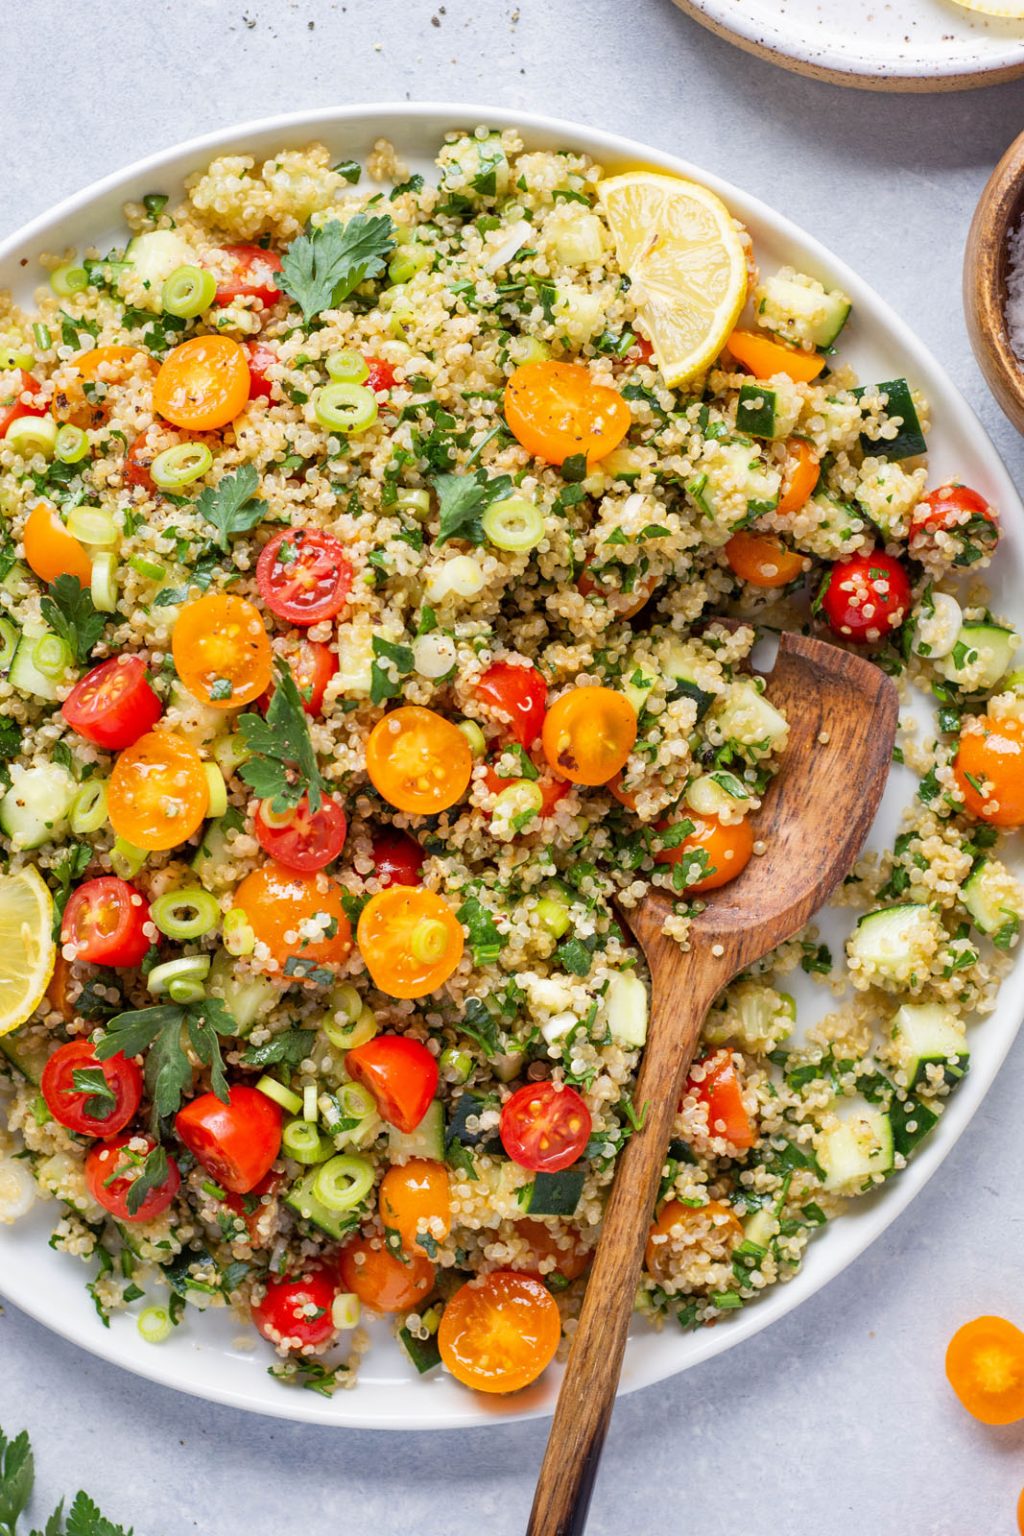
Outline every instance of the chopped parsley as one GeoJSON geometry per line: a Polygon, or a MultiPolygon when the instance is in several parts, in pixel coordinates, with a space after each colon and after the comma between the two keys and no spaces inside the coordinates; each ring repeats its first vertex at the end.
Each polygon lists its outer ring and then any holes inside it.
{"type": "Polygon", "coordinates": [[[265,718],[257,714],[243,714],[237,726],[252,757],[239,768],[239,774],[261,799],[271,800],[273,811],[281,813],[296,806],[306,794],[313,814],[320,808],[325,788],[317,763],[301,696],[288,665],[278,657],[276,685],[265,718]]]}
{"type": "Polygon", "coordinates": [[[200,1062],[211,1069],[211,1088],[222,1101],[228,1103],[228,1089],[218,1037],[237,1035],[237,1025],[222,1002],[211,997],[188,1004],[163,1003],[119,1014],[109,1020],[104,1034],[95,1047],[95,1056],[102,1062],[122,1052],[127,1058],[145,1054],[145,1081],[153,1106],[153,1131],[157,1135],[161,1118],[177,1113],[185,1093],[192,1088],[193,1069],[183,1045],[183,1031],[200,1062]]]}
{"type": "Polygon", "coordinates": [[[394,224],[389,215],[368,216],[360,212],[343,225],[334,219],[295,239],[282,259],[280,286],[300,305],[306,322],[341,303],[362,281],[376,276],[383,270],[385,258],[394,247],[394,224]]]}
{"type": "Polygon", "coordinates": [[[49,588],[49,594],[42,597],[40,604],[42,615],[49,628],[65,642],[76,665],[85,665],[102,634],[107,616],[96,610],[89,592],[84,589],[76,575],[61,574],[49,588]]]}
{"type": "Polygon", "coordinates": [[[254,495],[258,485],[258,474],[253,464],[245,463],[235,473],[224,475],[216,485],[203,490],[196,504],[196,509],[217,531],[216,543],[221,551],[228,551],[230,535],[249,531],[262,521],[267,511],[267,503],[254,495]]]}

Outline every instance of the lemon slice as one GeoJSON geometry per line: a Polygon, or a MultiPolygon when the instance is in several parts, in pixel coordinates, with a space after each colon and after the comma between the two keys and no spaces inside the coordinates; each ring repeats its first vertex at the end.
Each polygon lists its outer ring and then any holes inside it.
{"type": "Polygon", "coordinates": [[[956,0],[962,7],[972,11],[995,17],[1007,19],[1024,20],[1024,0],[956,0]]]}
{"type": "Polygon", "coordinates": [[[706,368],[718,356],[742,309],[747,292],[747,264],[743,246],[728,209],[714,193],[697,183],[652,171],[633,171],[600,181],[596,190],[615,242],[619,264],[631,279],[631,294],[655,352],[660,371],[669,385],[679,384],[706,368]]]}
{"type": "Polygon", "coordinates": [[[54,912],[51,895],[36,869],[29,866],[12,875],[0,877],[0,1036],[10,1032],[28,1019],[42,1001],[54,968],[56,948],[52,935],[54,912]]]}

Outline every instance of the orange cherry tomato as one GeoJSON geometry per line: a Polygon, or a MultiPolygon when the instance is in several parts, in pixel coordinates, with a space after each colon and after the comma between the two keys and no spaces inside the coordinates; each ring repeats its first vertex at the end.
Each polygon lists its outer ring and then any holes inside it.
{"type": "Polygon", "coordinates": [[[1012,718],[996,720],[986,716],[965,725],[952,767],[968,814],[998,827],[1015,827],[1024,825],[1024,723],[1012,718]]]}
{"type": "Polygon", "coordinates": [[[741,530],[733,535],[725,545],[726,558],[731,569],[743,581],[758,588],[771,589],[785,587],[802,576],[804,571],[804,560],[798,553],[787,548],[777,536],[741,530]]]}
{"type": "Polygon", "coordinates": [[[76,576],[82,587],[88,591],[91,581],[91,563],[83,545],[67,531],[57,511],[48,502],[40,501],[35,504],[26,521],[23,536],[26,560],[33,571],[42,582],[52,583],[61,575],[76,576]]]}
{"type": "Polygon", "coordinates": [[[71,423],[85,429],[99,425],[106,417],[110,405],[105,398],[89,399],[82,382],[112,385],[123,383],[142,367],[135,359],[144,359],[146,370],[152,375],[158,366],[144,349],[128,345],[108,345],[87,350],[71,360],[79,376],[55,394],[52,409],[54,417],[59,421],[71,423]]]}
{"type": "Polygon", "coordinates": [[[475,1390],[491,1393],[506,1393],[521,1389],[537,1379],[554,1357],[561,1337],[561,1320],[557,1304],[546,1287],[535,1276],[509,1271],[498,1271],[470,1280],[457,1291],[445,1307],[438,1334],[439,1349],[445,1366],[456,1379],[475,1390]]]}
{"type": "Polygon", "coordinates": [[[194,337],[172,349],[162,363],[154,387],[153,404],[159,414],[176,426],[193,431],[209,431],[225,426],[243,410],[249,399],[250,375],[246,354],[242,346],[227,336],[217,334],[194,337]]]}
{"type": "Polygon", "coordinates": [[[986,1424],[1003,1425],[1024,1419],[1024,1334],[1015,1326],[999,1316],[982,1316],[963,1325],[954,1335],[947,1349],[945,1364],[947,1377],[962,1405],[973,1417],[986,1424]]]}
{"type": "Polygon", "coordinates": [[[791,453],[784,479],[782,493],[776,509],[779,513],[795,512],[804,506],[816,488],[820,474],[820,466],[811,445],[803,439],[793,439],[786,445],[791,453]]]}
{"type": "Polygon", "coordinates": [[[172,651],[178,675],[189,692],[204,704],[221,709],[236,708],[257,699],[266,689],[272,677],[272,651],[265,624],[256,606],[235,594],[211,593],[185,605],[173,628],[172,651]]]}
{"type": "MultiPolygon", "coordinates": [[[[677,846],[658,850],[655,854],[655,863],[677,865],[701,851],[706,855],[703,864],[694,863],[694,872],[700,876],[685,887],[686,894],[695,894],[721,887],[737,877],[749,862],[753,849],[754,835],[748,818],[735,823],[723,824],[717,817],[681,811],[677,817],[692,822],[694,829],[677,846]]],[[[659,824],[659,831],[678,822],[667,821],[659,824]]]]}
{"type": "Polygon", "coordinates": [[[355,1294],[365,1306],[376,1312],[389,1314],[409,1311],[423,1301],[435,1287],[435,1267],[427,1258],[416,1252],[397,1257],[384,1247],[381,1239],[358,1237],[346,1245],[339,1257],[339,1273],[344,1290],[355,1294]]]}
{"type": "Polygon", "coordinates": [[[742,1084],[729,1050],[722,1050],[695,1063],[684,1092],[694,1095],[706,1108],[709,1135],[722,1137],[735,1147],[744,1151],[754,1145],[758,1135],[743,1101],[742,1084]]]}
{"type": "Polygon", "coordinates": [[[71,963],[64,958],[62,950],[59,946],[56,952],[53,974],[46,990],[46,997],[50,1007],[60,1014],[66,1022],[70,1022],[76,1017],[76,1009],[70,998],[70,989],[73,981],[71,963]]]}
{"type": "Polygon", "coordinates": [[[558,466],[571,456],[585,453],[590,466],[598,462],[615,449],[630,430],[631,414],[627,403],[616,389],[594,382],[586,365],[547,360],[523,365],[512,374],[506,386],[504,399],[506,420],[517,441],[535,457],[558,466]]]}
{"type": "Polygon", "coordinates": [[[311,971],[343,963],[351,949],[351,926],[343,908],[341,886],[322,873],[305,875],[269,861],[246,877],[236,889],[234,903],[243,910],[259,944],[265,945],[270,958],[288,977],[298,980],[311,971]],[[321,937],[305,932],[303,925],[314,923],[321,937]]]}
{"type": "Polygon", "coordinates": [[[559,698],[550,706],[543,725],[542,740],[546,758],[553,771],[575,783],[590,786],[605,784],[623,769],[635,743],[637,732],[637,713],[624,694],[606,687],[575,687],[559,698]]]}
{"type": "Polygon", "coordinates": [[[451,907],[443,898],[426,888],[392,885],[370,897],[363,909],[358,922],[357,941],[363,959],[378,989],[397,998],[419,998],[437,990],[455,971],[464,950],[464,932],[451,907]]]}
{"type": "Polygon", "coordinates": [[[713,1237],[731,1249],[744,1239],[742,1225],[729,1206],[720,1201],[712,1200],[700,1207],[692,1207],[671,1199],[663,1205],[649,1231],[645,1252],[645,1262],[648,1272],[658,1281],[670,1280],[681,1251],[703,1237],[713,1237]]]}
{"type": "Polygon", "coordinates": [[[448,1235],[450,1228],[451,1204],[448,1171],[443,1163],[415,1157],[402,1165],[391,1166],[382,1179],[379,1191],[379,1215],[384,1227],[398,1232],[405,1253],[420,1253],[424,1251],[418,1239],[425,1232],[439,1242],[448,1235]]]}
{"type": "Polygon", "coordinates": [[[788,347],[759,334],[737,330],[732,333],[726,345],[733,357],[758,379],[767,379],[782,373],[797,382],[812,382],[825,368],[825,359],[813,352],[805,352],[788,347]]]}
{"type": "Polygon", "coordinates": [[[577,591],[584,597],[595,595],[603,600],[608,608],[618,620],[626,620],[635,616],[644,608],[664,578],[650,571],[639,578],[630,593],[613,586],[605,586],[601,578],[601,572],[596,576],[592,574],[590,569],[592,557],[588,556],[576,582],[577,591]]]}
{"type": "Polygon", "coordinates": [[[366,744],[366,768],[372,783],[385,800],[398,809],[421,815],[437,814],[463,798],[469,783],[473,763],[472,752],[466,737],[458,728],[435,711],[418,705],[401,706],[385,715],[372,730],[366,744]]]}
{"type": "Polygon", "coordinates": [[[516,1237],[527,1243],[531,1251],[529,1258],[524,1257],[520,1266],[525,1273],[535,1273],[542,1279],[537,1270],[539,1262],[550,1258],[556,1262],[554,1272],[570,1282],[578,1278],[587,1270],[593,1257],[592,1252],[583,1246],[575,1229],[570,1229],[566,1235],[569,1239],[568,1246],[562,1246],[563,1233],[554,1231],[542,1221],[530,1217],[515,1222],[516,1237]]]}
{"type": "Polygon", "coordinates": [[[192,743],[174,731],[157,729],[147,732],[117,757],[108,785],[108,814],[115,833],[137,848],[153,851],[170,849],[187,841],[198,829],[208,812],[209,788],[202,762],[192,743]]]}

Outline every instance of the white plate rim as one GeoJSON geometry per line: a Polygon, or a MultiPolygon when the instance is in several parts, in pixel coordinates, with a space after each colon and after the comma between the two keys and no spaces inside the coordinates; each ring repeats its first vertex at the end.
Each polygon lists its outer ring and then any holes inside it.
{"type": "MultiPolygon", "coordinates": [[[[652,146],[575,121],[493,105],[424,101],[368,103],[274,115],[231,125],[148,155],[74,193],[0,241],[0,284],[5,283],[4,266],[33,260],[41,250],[55,248],[61,226],[116,193],[121,201],[140,196],[145,183],[186,159],[200,166],[216,153],[239,153],[261,137],[327,137],[376,119],[418,127],[434,141],[444,129],[485,123],[496,128],[519,128],[539,140],[577,144],[605,163],[642,163],[695,179],[714,189],[744,223],[762,224],[801,255],[811,268],[828,274],[850,294],[856,310],[869,316],[872,333],[880,327],[929,397],[933,418],[955,419],[984,472],[986,489],[1017,539],[1024,539],[1024,508],[994,445],[942,366],[882,298],[848,266],[812,236],[756,198],[709,171],[652,146]]],[[[188,1367],[189,1351],[152,1346],[140,1360],[127,1358],[116,1331],[101,1328],[90,1310],[84,1327],[76,1317],[50,1314],[31,1284],[16,1285],[0,1263],[0,1295],[52,1331],[101,1358],[163,1386],[230,1407],[282,1419],[346,1427],[403,1431],[480,1428],[551,1415],[556,1376],[541,1397],[535,1388],[513,1400],[485,1399],[464,1392],[465,1406],[431,1412],[428,1390],[420,1407],[379,1413],[359,1404],[360,1386],[329,1399],[273,1385],[265,1401],[226,1386],[207,1370],[204,1380],[188,1367]]],[[[981,1104],[1020,1027],[1023,1002],[1003,1018],[1001,1037],[986,1048],[951,1101],[933,1137],[895,1181],[835,1225],[847,1229],[844,1255],[826,1256],[823,1238],[812,1244],[801,1271],[722,1327],[688,1335],[661,1333],[664,1359],[654,1369],[632,1370],[628,1351],[620,1393],[631,1392],[677,1374],[745,1341],[807,1300],[864,1252],[910,1203],[940,1166],[981,1104]],[[685,1337],[685,1359],[672,1360],[685,1337]]],[[[1010,1011],[1004,982],[1002,1004],[985,1027],[1010,1011]]]]}

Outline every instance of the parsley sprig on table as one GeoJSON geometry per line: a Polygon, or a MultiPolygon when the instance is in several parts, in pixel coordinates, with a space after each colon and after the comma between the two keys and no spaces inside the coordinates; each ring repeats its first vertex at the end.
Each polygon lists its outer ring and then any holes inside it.
{"type": "MultiPolygon", "coordinates": [[[[34,1460],[28,1435],[25,1430],[10,1440],[0,1427],[0,1536],[17,1536],[19,1522],[26,1511],[31,1498],[34,1484],[34,1460]]],[[[132,1532],[106,1519],[92,1500],[83,1492],[79,1490],[65,1516],[63,1500],[48,1519],[42,1532],[32,1531],[28,1536],[132,1536],[132,1532]]]]}
{"type": "Polygon", "coordinates": [[[237,723],[244,742],[252,756],[239,770],[241,776],[261,799],[271,800],[273,811],[279,814],[295,807],[306,793],[313,814],[320,808],[325,788],[317,763],[302,699],[290,670],[280,657],[277,662],[277,682],[265,718],[255,714],[243,714],[237,723]]]}
{"type": "Polygon", "coordinates": [[[267,503],[254,495],[258,485],[257,471],[251,463],[245,463],[236,473],[226,475],[214,486],[204,489],[196,504],[197,510],[217,531],[216,543],[222,551],[227,552],[230,534],[247,532],[261,522],[267,511],[267,503]]]}
{"type": "MultiPolygon", "coordinates": [[[[228,1089],[218,1037],[237,1035],[237,1024],[221,1001],[209,997],[190,1004],[163,1003],[118,1014],[108,1021],[105,1034],[95,1047],[95,1055],[101,1062],[121,1053],[130,1058],[145,1053],[145,1082],[153,1105],[153,1134],[158,1134],[160,1118],[175,1114],[192,1083],[193,1070],[184,1046],[184,1033],[200,1062],[211,1069],[211,1087],[222,1102],[228,1103],[228,1089]]],[[[151,1187],[157,1187],[166,1177],[166,1170],[162,1178],[153,1177],[151,1187]]]]}
{"type": "Polygon", "coordinates": [[[85,665],[101,636],[106,622],[106,616],[96,610],[89,592],[83,588],[77,577],[65,574],[58,577],[40,603],[43,618],[51,630],[65,641],[77,666],[85,665]]]}
{"type": "Polygon", "coordinates": [[[333,220],[294,240],[282,260],[280,284],[299,304],[307,322],[324,311],[336,307],[363,281],[376,276],[383,270],[385,258],[394,247],[394,224],[389,215],[368,216],[360,213],[343,224],[333,220]]]}

